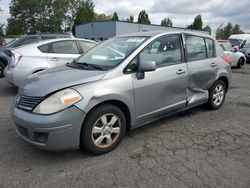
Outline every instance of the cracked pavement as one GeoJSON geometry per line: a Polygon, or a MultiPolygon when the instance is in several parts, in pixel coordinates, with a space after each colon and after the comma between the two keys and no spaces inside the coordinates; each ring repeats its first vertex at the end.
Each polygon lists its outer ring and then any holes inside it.
{"type": "Polygon", "coordinates": [[[35,148],[25,143],[16,135],[13,122],[10,116],[9,109],[18,90],[6,83],[5,79],[0,79],[0,187],[66,187],[155,187],[224,187],[229,188],[233,187],[242,188],[250,187],[250,72],[250,65],[248,64],[241,69],[233,69],[232,84],[224,104],[219,110],[210,111],[201,106],[179,114],[168,117],[129,132],[118,147],[110,153],[100,156],[94,156],[82,151],[75,151],[56,153],[47,152],[35,148]]]}

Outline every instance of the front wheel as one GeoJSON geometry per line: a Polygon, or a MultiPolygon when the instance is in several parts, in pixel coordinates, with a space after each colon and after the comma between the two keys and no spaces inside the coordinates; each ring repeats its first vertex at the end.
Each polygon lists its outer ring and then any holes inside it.
{"type": "Polygon", "coordinates": [[[103,154],[112,151],[120,142],[124,136],[126,131],[126,119],[124,113],[117,107],[113,105],[108,104],[104,104],[92,110],[87,116],[84,122],[83,127],[81,133],[81,145],[86,150],[91,153],[96,154],[103,154]]]}
{"type": "Polygon", "coordinates": [[[221,107],[224,102],[226,95],[226,88],[225,83],[221,80],[217,80],[212,86],[209,91],[209,96],[208,107],[211,109],[217,109],[221,107]]]}

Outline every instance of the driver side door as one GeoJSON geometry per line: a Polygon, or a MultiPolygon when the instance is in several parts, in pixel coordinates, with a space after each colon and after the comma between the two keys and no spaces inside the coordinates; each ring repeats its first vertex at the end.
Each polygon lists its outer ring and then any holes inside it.
{"type": "Polygon", "coordinates": [[[134,88],[135,105],[137,121],[142,121],[182,108],[186,107],[187,92],[188,80],[188,73],[187,66],[184,60],[181,39],[181,35],[167,35],[161,37],[157,39],[145,48],[137,57],[137,58],[133,60],[138,62],[136,63],[142,63],[148,61],[155,61],[157,67],[155,71],[151,72],[146,72],[144,79],[138,79],[135,72],[132,77],[134,88]]]}

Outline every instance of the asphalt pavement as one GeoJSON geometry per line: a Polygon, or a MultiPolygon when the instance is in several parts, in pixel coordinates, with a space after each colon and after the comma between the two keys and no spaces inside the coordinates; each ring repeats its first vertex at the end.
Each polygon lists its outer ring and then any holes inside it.
{"type": "Polygon", "coordinates": [[[39,150],[27,144],[20,139],[15,132],[15,127],[9,111],[18,90],[7,83],[4,79],[0,79],[0,188],[19,187],[54,187],[109,187],[143,187],[172,187],[176,188],[183,187],[205,187],[246,188],[250,187],[250,64],[240,69],[233,69],[232,84],[224,104],[219,110],[210,111],[202,106],[155,122],[129,132],[118,147],[113,151],[107,154],[99,156],[94,156],[82,151],[75,151],[55,153],[39,150]]]}

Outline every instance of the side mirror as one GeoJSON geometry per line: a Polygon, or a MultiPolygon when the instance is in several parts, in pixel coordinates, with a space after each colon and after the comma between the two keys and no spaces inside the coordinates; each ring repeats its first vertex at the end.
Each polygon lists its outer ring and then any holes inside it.
{"type": "Polygon", "coordinates": [[[144,61],[140,62],[138,67],[138,71],[136,75],[138,79],[144,79],[145,75],[145,72],[149,72],[157,70],[156,69],[156,63],[153,61],[144,61]]]}

